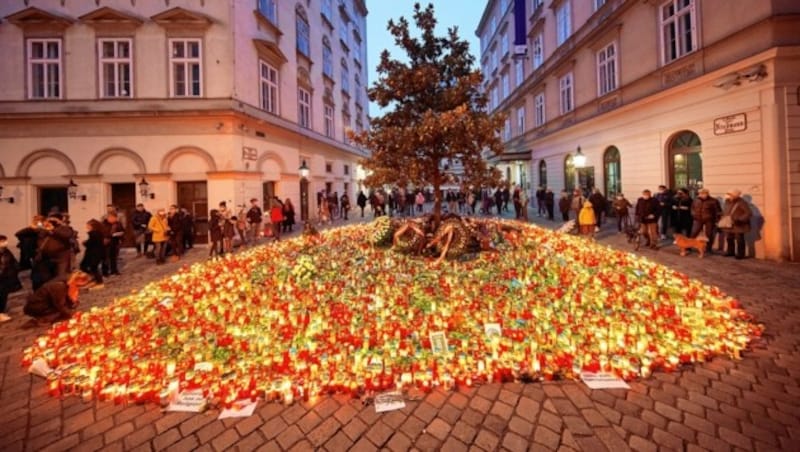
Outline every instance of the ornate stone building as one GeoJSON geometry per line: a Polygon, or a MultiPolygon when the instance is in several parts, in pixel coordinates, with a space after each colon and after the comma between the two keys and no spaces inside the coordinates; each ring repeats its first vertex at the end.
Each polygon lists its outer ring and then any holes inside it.
{"type": "Polygon", "coordinates": [[[528,155],[532,185],[546,185],[558,193],[561,189],[599,187],[608,197],[622,191],[634,202],[643,189],[664,184],[674,189],[686,187],[694,194],[701,186],[709,189],[713,196],[722,197],[731,187],[740,189],[755,212],[751,254],[761,258],[800,260],[800,77],[800,3],[787,0],[744,2],[720,0],[528,0],[516,3],[524,5],[524,58],[514,58],[514,2],[510,0],[489,0],[477,31],[481,41],[481,60],[492,109],[507,113],[506,146],[509,155],[528,155]],[[576,169],[574,160],[578,147],[586,158],[585,167],[576,169]]]}
{"type": "Polygon", "coordinates": [[[366,154],[348,143],[345,130],[367,128],[366,9],[363,0],[280,1],[274,0],[102,0],[13,0],[0,2],[0,53],[6,62],[0,66],[0,224],[0,233],[10,235],[27,223],[32,215],[56,209],[69,212],[77,229],[88,219],[101,215],[109,202],[128,210],[141,201],[151,210],[174,203],[193,211],[199,222],[198,240],[205,240],[207,212],[221,201],[240,207],[253,197],[268,203],[273,196],[292,199],[300,217],[301,195],[300,165],[308,166],[309,216],[316,216],[316,192],[325,189],[353,196],[358,184],[358,160],[366,154]]]}

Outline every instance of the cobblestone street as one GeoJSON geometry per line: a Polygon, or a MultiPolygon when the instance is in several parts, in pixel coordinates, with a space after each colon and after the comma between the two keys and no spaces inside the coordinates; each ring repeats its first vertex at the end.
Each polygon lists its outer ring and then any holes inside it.
{"type": "MultiPolygon", "coordinates": [[[[631,390],[589,390],[583,383],[570,381],[523,384],[490,384],[448,392],[438,389],[421,400],[407,400],[405,409],[376,415],[375,407],[343,395],[319,398],[315,403],[296,403],[290,406],[260,402],[253,417],[219,421],[217,409],[200,414],[165,413],[156,405],[116,405],[110,402],[82,401],[80,397],[53,398],[48,395],[44,379],[30,375],[20,364],[23,348],[30,346],[45,327],[24,328],[23,293],[14,294],[9,302],[12,321],[0,325],[0,443],[4,451],[63,450],[241,450],[393,450],[459,450],[659,451],[800,450],[800,268],[797,264],[728,259],[717,254],[700,259],[695,255],[681,257],[676,246],[665,243],[661,251],[641,250],[641,254],[720,288],[741,301],[743,308],[766,326],[765,336],[738,360],[723,357],[673,373],[656,373],[649,379],[630,383],[631,390]]],[[[152,261],[124,254],[123,276],[107,280],[104,289],[82,293],[81,310],[103,305],[185,265],[205,259],[208,249],[198,246],[181,262],[156,267],[152,261]]],[[[632,249],[608,224],[597,238],[598,243],[622,249],[632,249]]],[[[533,218],[547,228],[561,225],[533,218]]]]}

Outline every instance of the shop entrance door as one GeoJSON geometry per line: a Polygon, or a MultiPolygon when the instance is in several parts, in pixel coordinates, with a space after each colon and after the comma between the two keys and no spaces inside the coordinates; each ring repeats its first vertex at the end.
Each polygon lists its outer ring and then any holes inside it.
{"type": "Polygon", "coordinates": [[[194,219],[194,243],[199,244],[203,244],[208,243],[208,206],[207,183],[204,181],[194,181],[190,182],[177,182],[177,189],[178,194],[177,199],[179,208],[186,208],[192,215],[194,219]]]}

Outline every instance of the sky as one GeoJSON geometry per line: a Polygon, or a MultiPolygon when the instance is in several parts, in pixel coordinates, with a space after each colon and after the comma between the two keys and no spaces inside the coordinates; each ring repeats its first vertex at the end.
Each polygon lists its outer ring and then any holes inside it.
{"type": "MultiPolygon", "coordinates": [[[[411,30],[415,30],[412,17],[415,0],[367,0],[366,5],[368,10],[367,21],[367,42],[369,82],[368,87],[372,85],[377,78],[376,67],[379,61],[380,55],[384,49],[388,49],[393,56],[400,57],[399,50],[394,44],[394,40],[386,28],[389,19],[397,19],[403,16],[412,23],[411,30]]],[[[450,26],[458,26],[459,37],[468,39],[470,45],[470,49],[478,66],[480,48],[478,39],[475,35],[475,31],[487,2],[482,0],[430,0],[419,2],[423,8],[429,3],[433,3],[436,17],[438,21],[436,34],[441,37],[450,26]]],[[[370,105],[370,116],[376,116],[381,114],[376,105],[370,105]]]]}

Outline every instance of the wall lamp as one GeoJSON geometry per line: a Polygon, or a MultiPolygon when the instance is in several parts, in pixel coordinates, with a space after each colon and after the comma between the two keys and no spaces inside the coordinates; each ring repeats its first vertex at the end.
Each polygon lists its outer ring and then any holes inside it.
{"type": "Polygon", "coordinates": [[[149,184],[144,177],[143,177],[139,184],[138,183],[139,188],[139,192],[142,198],[145,199],[149,198],[150,199],[155,199],[155,194],[150,192],[149,189],[149,184]]]}
{"type": "Polygon", "coordinates": [[[584,168],[586,164],[586,156],[582,153],[581,148],[582,147],[578,146],[577,149],[575,156],[573,157],[573,161],[574,167],[580,169],[580,168],[584,168]]]}
{"type": "Polygon", "coordinates": [[[68,190],[68,197],[73,200],[79,199],[82,201],[87,201],[87,195],[83,194],[78,196],[78,183],[77,185],[71,177],[67,188],[68,190]]]}
{"type": "Polygon", "coordinates": [[[15,200],[15,199],[13,196],[9,197],[2,197],[3,191],[3,187],[4,186],[0,185],[0,202],[5,201],[9,203],[9,204],[13,204],[15,200]]]}

